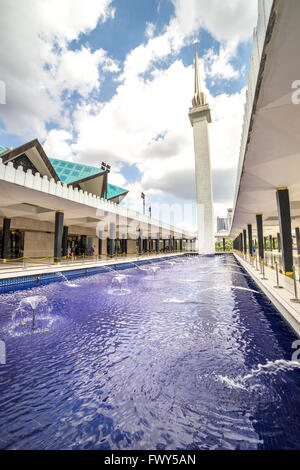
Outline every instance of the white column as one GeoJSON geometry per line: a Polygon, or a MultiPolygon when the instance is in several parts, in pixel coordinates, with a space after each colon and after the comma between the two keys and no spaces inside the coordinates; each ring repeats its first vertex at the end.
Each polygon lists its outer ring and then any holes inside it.
{"type": "Polygon", "coordinates": [[[210,255],[215,253],[214,229],[213,224],[213,207],[212,184],[210,155],[209,134],[208,124],[211,123],[211,116],[210,109],[205,96],[201,88],[201,83],[199,73],[198,55],[196,49],[195,54],[195,90],[192,102],[193,107],[189,111],[190,122],[193,127],[195,160],[195,172],[196,184],[197,202],[198,250],[199,254],[210,255]]]}
{"type": "Polygon", "coordinates": [[[208,125],[206,116],[202,116],[202,117],[193,122],[193,123],[195,158],[195,171],[196,183],[197,205],[198,244],[198,252],[201,254],[215,254],[213,219],[212,179],[211,174],[210,151],[208,125]]]}

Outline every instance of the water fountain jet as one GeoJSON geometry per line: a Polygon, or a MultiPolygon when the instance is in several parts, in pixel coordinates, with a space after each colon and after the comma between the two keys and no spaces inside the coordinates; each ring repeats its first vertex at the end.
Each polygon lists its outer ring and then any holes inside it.
{"type": "Polygon", "coordinates": [[[126,294],[131,292],[129,288],[128,290],[127,283],[127,276],[123,274],[118,274],[118,275],[112,278],[111,286],[109,290],[110,295],[111,294],[122,295],[126,295],[126,294]]]}
{"type": "Polygon", "coordinates": [[[45,333],[49,331],[49,328],[56,319],[47,315],[52,309],[52,307],[48,305],[48,299],[44,296],[37,295],[22,299],[17,309],[13,313],[11,318],[12,320],[12,324],[9,329],[10,333],[14,336],[18,336],[28,334],[28,328],[24,328],[30,325],[30,330],[33,332],[45,333]],[[41,315],[37,316],[38,309],[41,309],[41,315]]]}
{"type": "Polygon", "coordinates": [[[160,267],[158,266],[150,266],[150,270],[151,270],[153,274],[153,278],[155,278],[155,277],[156,271],[157,273],[160,269],[160,267]]]}
{"type": "MultiPolygon", "coordinates": [[[[26,305],[30,306],[32,314],[32,330],[35,330],[36,324],[36,310],[39,305],[43,304],[47,304],[47,298],[43,296],[31,296],[33,297],[28,297],[22,300],[19,307],[14,313],[11,320],[15,320],[15,318],[18,312],[23,310],[26,305]]],[[[21,322],[20,325],[22,326],[26,326],[26,322],[21,322]]]]}

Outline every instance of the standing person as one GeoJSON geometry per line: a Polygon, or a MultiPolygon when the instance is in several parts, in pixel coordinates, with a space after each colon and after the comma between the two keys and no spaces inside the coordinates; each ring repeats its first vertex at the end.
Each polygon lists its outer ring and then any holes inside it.
{"type": "Polygon", "coordinates": [[[71,248],[72,247],[68,246],[67,251],[67,258],[70,259],[71,255],[71,248]]]}
{"type": "Polygon", "coordinates": [[[94,255],[94,247],[92,244],[90,251],[90,254],[92,258],[94,255]]]}

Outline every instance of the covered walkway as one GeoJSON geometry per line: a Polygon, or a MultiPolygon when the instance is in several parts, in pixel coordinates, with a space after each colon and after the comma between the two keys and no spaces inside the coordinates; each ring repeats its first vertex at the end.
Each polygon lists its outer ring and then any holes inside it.
{"type": "Polygon", "coordinates": [[[251,63],[242,137],[231,236],[234,240],[234,249],[244,254],[248,253],[251,257],[257,252],[259,259],[273,265],[276,258],[282,272],[291,277],[297,265],[300,252],[300,108],[299,92],[300,62],[294,58],[299,55],[298,46],[300,39],[299,19],[300,15],[300,2],[296,0],[261,0],[259,4],[259,19],[254,34],[254,47],[251,63]]]}

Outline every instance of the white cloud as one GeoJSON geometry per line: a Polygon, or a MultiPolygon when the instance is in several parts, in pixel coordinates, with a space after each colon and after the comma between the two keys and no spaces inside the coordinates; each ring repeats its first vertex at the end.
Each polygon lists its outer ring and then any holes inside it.
{"type": "Polygon", "coordinates": [[[127,189],[125,177],[121,174],[122,166],[123,165],[117,164],[113,166],[110,172],[109,179],[110,182],[115,185],[121,187],[126,187],[126,189],[127,189]]]}
{"type": "Polygon", "coordinates": [[[145,33],[146,37],[151,38],[154,36],[155,29],[155,25],[153,23],[149,22],[147,22],[146,25],[146,29],[145,33]]]}
{"type": "Polygon", "coordinates": [[[165,156],[173,156],[175,152],[180,153],[182,148],[189,143],[186,130],[190,131],[187,115],[192,89],[192,68],[185,68],[181,61],[176,61],[166,70],[155,71],[152,76],[152,80],[145,81],[141,78],[128,79],[118,87],[116,94],[110,102],[91,113],[89,105],[78,109],[74,116],[74,123],[78,136],[78,141],[74,149],[82,159],[91,158],[106,158],[113,162],[121,161],[144,165],[153,160],[152,151],[165,156]],[[158,137],[168,134],[168,139],[158,137]]]}
{"type": "Polygon", "coordinates": [[[185,36],[187,36],[197,32],[200,27],[204,27],[213,37],[219,41],[235,41],[239,42],[249,39],[253,33],[253,29],[256,24],[257,16],[257,0],[232,0],[228,1],[212,0],[172,0],[175,10],[180,32],[185,36]]]}
{"type": "MultiPolygon", "coordinates": [[[[181,61],[177,60],[167,70],[156,70],[152,75],[152,80],[145,81],[141,77],[129,78],[118,88],[116,94],[110,102],[91,111],[89,106],[83,107],[76,112],[74,123],[78,136],[78,142],[72,146],[73,151],[79,155],[79,159],[91,163],[105,159],[114,166],[121,161],[131,164],[136,164],[142,174],[142,178],[138,188],[139,193],[143,188],[149,195],[161,193],[161,197],[168,195],[185,200],[191,200],[195,198],[193,132],[188,117],[188,111],[191,101],[193,86],[193,67],[185,67],[181,61]]],[[[233,178],[239,150],[245,91],[231,95],[222,94],[214,97],[206,90],[208,100],[212,109],[213,122],[210,126],[212,168],[224,171],[221,175],[216,173],[215,181],[218,186],[216,190],[216,200],[219,204],[222,196],[227,206],[231,202],[230,188],[234,186],[233,178]]],[[[136,195],[132,194],[128,198],[133,205],[136,195]]]]}
{"type": "Polygon", "coordinates": [[[105,21],[111,14],[110,4],[112,0],[88,0],[84,2],[80,0],[46,0],[42,2],[38,0],[17,0],[13,2],[9,0],[1,0],[0,33],[0,78],[5,82],[7,91],[7,105],[3,107],[1,117],[8,133],[14,133],[27,139],[37,137],[43,140],[46,136],[45,122],[52,120],[65,127],[70,123],[68,112],[65,111],[61,92],[67,88],[71,91],[76,89],[85,96],[94,88],[99,88],[99,79],[97,67],[100,63],[107,69],[116,67],[105,54],[102,50],[93,53],[87,48],[83,48],[79,51],[71,51],[67,48],[69,41],[78,38],[80,33],[88,32],[96,27],[98,21],[105,21]]]}
{"type": "Polygon", "coordinates": [[[71,160],[74,158],[74,154],[72,153],[71,144],[73,136],[70,132],[60,129],[54,129],[49,132],[46,140],[44,144],[44,148],[46,153],[49,158],[56,158],[66,160],[71,160]]]}
{"type": "Polygon", "coordinates": [[[82,0],[48,0],[43,0],[43,3],[38,0],[26,0],[26,5],[23,0],[16,0],[12,2],[9,0],[1,0],[4,5],[6,19],[8,3],[14,3],[11,9],[15,12],[17,7],[19,12],[26,10],[28,11],[27,17],[35,16],[35,20],[30,22],[34,29],[50,40],[69,41],[77,38],[80,33],[86,33],[94,29],[97,25],[99,18],[103,23],[110,17],[114,17],[114,9],[110,9],[111,0],[85,0],[83,3],[82,0]]]}
{"type": "Polygon", "coordinates": [[[56,92],[60,93],[65,90],[70,94],[74,91],[76,91],[82,96],[86,98],[94,90],[100,88],[100,83],[99,66],[102,65],[102,70],[105,71],[116,72],[119,70],[117,64],[111,59],[107,57],[107,53],[102,49],[99,49],[93,52],[88,48],[82,46],[80,50],[65,50],[61,55],[57,56],[56,65],[51,68],[51,73],[53,81],[51,92],[56,88],[56,92]]]}
{"type": "Polygon", "coordinates": [[[237,79],[240,75],[241,71],[234,68],[230,61],[236,56],[237,50],[237,42],[228,42],[230,43],[221,44],[219,52],[217,54],[212,47],[204,56],[202,60],[206,66],[206,74],[211,77],[222,79],[237,79]]]}
{"type": "Polygon", "coordinates": [[[240,142],[244,111],[245,95],[246,90],[244,88],[241,92],[229,95],[225,94],[221,94],[215,97],[208,95],[209,102],[212,110],[212,116],[213,122],[210,126],[210,135],[212,162],[212,167],[223,169],[235,167],[237,164],[240,146],[240,142]]]}
{"type": "Polygon", "coordinates": [[[138,47],[134,49],[127,55],[124,65],[124,71],[119,80],[133,79],[137,76],[146,72],[157,62],[166,59],[169,55],[178,53],[185,43],[185,38],[178,30],[176,20],[172,20],[164,33],[155,37],[150,37],[147,43],[139,45],[138,47]]]}
{"type": "Polygon", "coordinates": [[[133,210],[140,212],[142,212],[143,208],[143,205],[141,197],[141,193],[143,189],[140,182],[139,182],[128,184],[124,187],[130,191],[124,200],[124,204],[128,207],[129,207],[133,210]]]}
{"type": "Polygon", "coordinates": [[[231,207],[230,205],[222,203],[214,203],[214,219],[215,227],[216,229],[216,225],[217,221],[216,222],[217,217],[227,217],[227,209],[231,207]]]}

